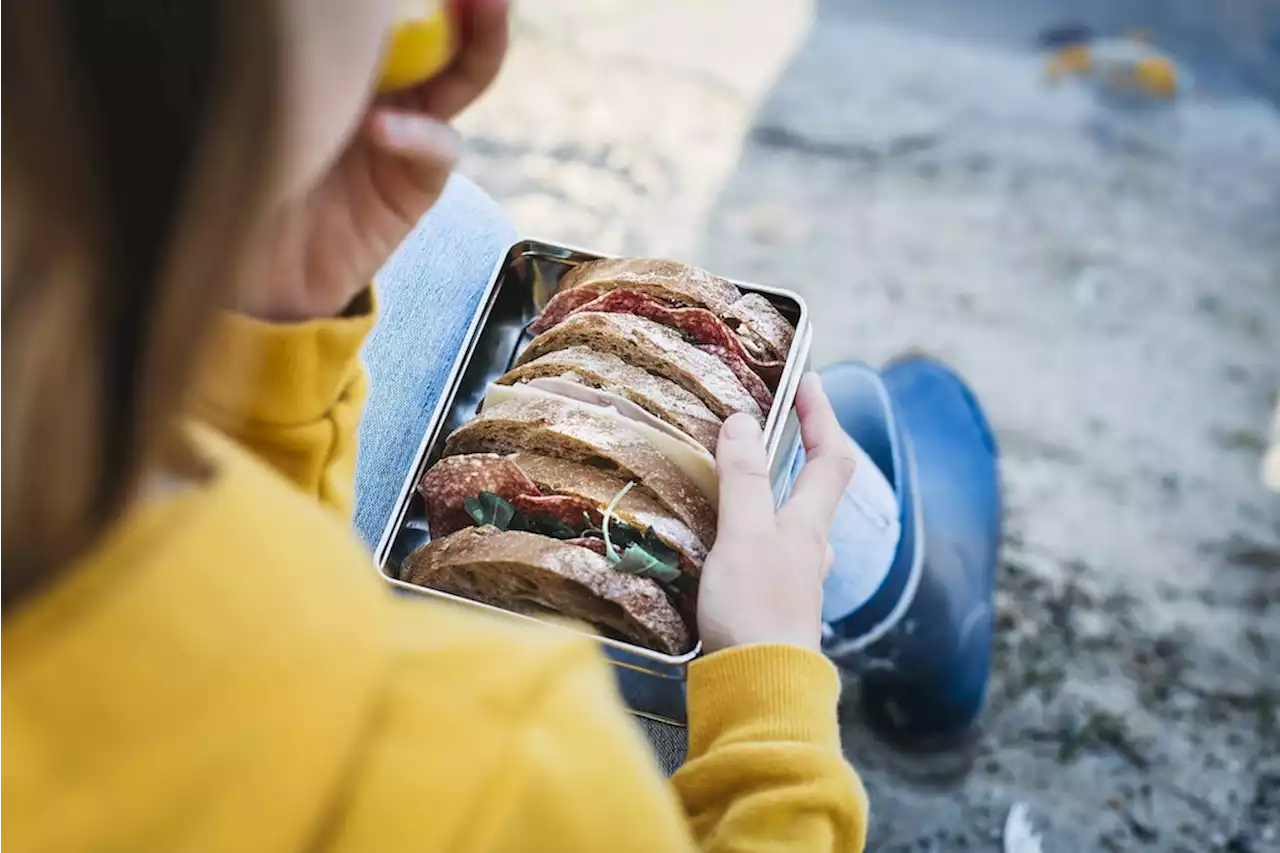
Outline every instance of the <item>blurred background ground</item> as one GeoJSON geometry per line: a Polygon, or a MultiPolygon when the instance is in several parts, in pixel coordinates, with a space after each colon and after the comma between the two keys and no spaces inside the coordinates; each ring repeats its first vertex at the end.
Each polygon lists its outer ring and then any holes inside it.
{"type": "Polygon", "coordinates": [[[807,297],[816,319],[816,363],[852,358],[878,363],[905,349],[925,349],[960,368],[988,406],[1002,444],[1009,534],[1000,577],[996,667],[982,753],[971,773],[952,784],[924,786],[895,772],[850,719],[846,738],[873,800],[872,850],[997,850],[1000,824],[1013,801],[1025,801],[1046,835],[1045,850],[1280,851],[1280,501],[1259,485],[1258,464],[1280,375],[1280,112],[1259,94],[1280,95],[1280,13],[1272,0],[1169,2],[912,2],[701,0],[539,0],[518,5],[514,49],[498,87],[461,122],[469,147],[463,170],[501,201],[522,232],[609,252],[678,257],[732,277],[795,288],[807,297]],[[1033,41],[1040,26],[1080,20],[1112,29],[1142,25],[1196,70],[1197,90],[1172,108],[1133,116],[1111,113],[1083,86],[1046,87],[1033,41]]]}

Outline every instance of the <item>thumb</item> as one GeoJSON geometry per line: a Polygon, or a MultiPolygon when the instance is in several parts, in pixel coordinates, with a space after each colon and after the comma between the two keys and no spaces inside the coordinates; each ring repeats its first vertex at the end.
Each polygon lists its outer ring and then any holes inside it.
{"type": "Polygon", "coordinates": [[[766,454],[759,427],[753,418],[738,412],[725,421],[717,446],[716,458],[719,481],[719,525],[718,538],[741,538],[754,537],[773,526],[774,507],[766,454]]]}

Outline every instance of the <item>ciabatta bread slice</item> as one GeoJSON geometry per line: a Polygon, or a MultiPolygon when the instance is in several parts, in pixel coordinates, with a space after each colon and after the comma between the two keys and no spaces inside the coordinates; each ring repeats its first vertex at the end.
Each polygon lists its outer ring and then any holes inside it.
{"type": "Polygon", "coordinates": [[[563,322],[533,339],[517,360],[517,367],[527,364],[548,353],[580,346],[614,355],[629,363],[673,382],[695,395],[718,417],[725,418],[736,412],[746,412],[763,425],[766,414],[734,373],[716,356],[699,349],[670,328],[631,314],[584,312],[570,316],[563,322]]]}
{"type": "MultiPolygon", "coordinates": [[[[582,498],[601,508],[607,507],[626,485],[627,481],[585,464],[532,453],[518,452],[507,457],[546,494],[567,495],[582,498]]],[[[681,554],[681,569],[689,569],[692,577],[699,576],[708,548],[688,526],[677,518],[648,492],[632,488],[616,505],[613,512],[618,519],[640,530],[652,529],[658,538],[681,554]]]]}
{"type": "Polygon", "coordinates": [[[705,308],[712,311],[734,327],[742,327],[740,334],[746,344],[754,346],[760,358],[786,360],[795,330],[767,299],[757,294],[744,294],[731,282],[699,268],[670,260],[619,258],[586,262],[569,271],[559,283],[557,292],[530,328],[536,335],[547,330],[564,319],[570,312],[603,293],[619,288],[629,288],[650,294],[671,304],[705,308]]]}
{"type": "Polygon", "coordinates": [[[597,294],[618,287],[628,287],[652,293],[675,303],[707,308],[721,315],[742,296],[741,291],[732,283],[703,269],[671,260],[636,258],[618,258],[592,261],[581,264],[568,272],[559,282],[558,292],[587,288],[594,289],[597,294]]]}
{"type": "Polygon", "coordinates": [[[737,334],[749,351],[755,349],[752,355],[785,362],[790,352],[795,330],[791,323],[764,297],[754,292],[743,296],[722,314],[723,318],[730,327],[735,327],[737,334]]]}
{"type": "Polygon", "coordinates": [[[446,440],[445,455],[472,453],[535,453],[587,464],[617,477],[633,480],[692,530],[707,547],[714,543],[716,526],[715,506],[688,474],[620,421],[588,405],[551,395],[527,399],[514,398],[494,405],[486,405],[479,416],[458,429],[446,440]]]}
{"type": "MultiPolygon", "coordinates": [[[[581,463],[535,454],[518,453],[508,456],[486,453],[445,456],[424,473],[417,487],[424,500],[431,535],[436,539],[477,524],[467,510],[467,501],[483,492],[492,493],[532,520],[543,514],[554,518],[580,537],[588,530],[603,531],[603,512],[620,495],[611,517],[642,534],[649,530],[679,557],[679,569],[693,579],[698,577],[708,549],[690,529],[647,492],[634,488],[624,492],[628,482],[581,463]]],[[[511,529],[505,521],[502,528],[511,529]]]]}
{"type": "Polygon", "coordinates": [[[548,399],[557,405],[569,401],[612,422],[622,429],[642,439],[689,478],[714,505],[718,499],[718,480],[714,456],[683,433],[645,413],[648,422],[639,422],[615,409],[527,384],[507,386],[492,384],[486,390],[481,410],[512,401],[534,402],[548,399]]]}
{"type": "Polygon", "coordinates": [[[527,615],[544,615],[549,611],[600,626],[616,636],[663,653],[680,655],[692,646],[691,632],[658,584],[654,580],[613,570],[607,559],[587,549],[535,534],[523,532],[501,532],[491,527],[470,527],[430,542],[413,552],[403,564],[400,577],[410,583],[433,588],[527,615]]]}
{"type": "Polygon", "coordinates": [[[523,383],[538,378],[553,378],[569,376],[590,387],[622,396],[669,424],[681,430],[709,451],[714,452],[722,421],[694,394],[673,382],[627,362],[612,353],[597,351],[585,346],[576,346],[550,352],[513,369],[496,381],[501,384],[523,383]]]}

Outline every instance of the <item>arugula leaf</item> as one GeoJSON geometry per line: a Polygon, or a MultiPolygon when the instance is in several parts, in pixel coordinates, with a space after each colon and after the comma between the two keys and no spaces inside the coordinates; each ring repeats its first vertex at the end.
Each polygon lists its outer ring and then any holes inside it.
{"type": "Polygon", "coordinates": [[[476,524],[481,526],[490,525],[504,531],[509,529],[513,520],[519,515],[510,503],[495,493],[481,490],[476,497],[467,498],[464,502],[464,508],[476,524]]]}
{"type": "Polygon", "coordinates": [[[617,571],[648,577],[657,581],[669,583],[674,582],[680,575],[679,570],[673,565],[666,563],[640,546],[634,544],[627,547],[613,567],[617,571]]]}
{"type": "Polygon", "coordinates": [[[600,531],[591,529],[588,516],[584,513],[585,533],[579,533],[570,525],[552,514],[542,513],[529,517],[516,510],[512,504],[495,493],[483,491],[464,500],[464,508],[477,526],[490,525],[504,531],[521,531],[534,533],[561,540],[573,539],[583,535],[603,535],[600,531]]]}
{"type": "Polygon", "coordinates": [[[560,540],[577,538],[578,534],[568,525],[559,518],[550,514],[544,513],[535,516],[528,520],[528,529],[532,532],[560,540]]]}
{"type": "MultiPolygon", "coordinates": [[[[615,519],[609,519],[609,535],[619,555],[610,560],[615,570],[646,577],[677,588],[690,581],[678,570],[679,554],[660,539],[651,526],[642,530],[615,519]]],[[[580,532],[554,515],[543,513],[530,518],[515,510],[512,504],[493,492],[481,491],[476,496],[465,499],[464,506],[468,514],[478,526],[490,525],[504,531],[526,531],[562,540],[584,537],[603,538],[603,529],[592,527],[589,516],[584,513],[584,529],[580,532]]]]}
{"type": "Polygon", "coordinates": [[[677,550],[669,546],[660,539],[652,527],[648,527],[645,532],[640,543],[644,549],[665,564],[674,566],[679,564],[679,554],[677,550]]]}

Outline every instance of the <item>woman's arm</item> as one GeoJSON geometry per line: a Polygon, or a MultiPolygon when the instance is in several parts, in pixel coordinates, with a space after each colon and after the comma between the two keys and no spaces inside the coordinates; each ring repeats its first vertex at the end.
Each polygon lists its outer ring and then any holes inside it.
{"type": "Polygon", "coordinates": [[[822,655],[793,646],[761,645],[732,648],[694,662],[689,673],[689,756],[671,780],[702,849],[862,850],[865,843],[868,805],[861,782],[841,753],[836,708],[840,685],[835,668],[822,655]]]}
{"type": "Polygon", "coordinates": [[[833,666],[819,655],[789,646],[753,646],[724,651],[695,663],[690,676],[690,759],[667,787],[640,730],[620,706],[608,667],[596,654],[580,659],[544,698],[526,739],[534,762],[511,812],[500,819],[501,832],[488,849],[505,851],[730,851],[734,850],[861,851],[865,843],[867,806],[861,783],[840,752],[835,712],[839,685],[833,666]]]}
{"type": "Polygon", "coordinates": [[[784,646],[755,646],[720,652],[695,665],[690,682],[692,759],[669,786],[638,726],[621,705],[610,666],[590,643],[555,632],[477,620],[471,615],[400,600],[402,644],[383,713],[341,787],[345,795],[333,817],[330,853],[381,850],[608,853],[710,850],[858,851],[863,847],[867,805],[858,779],[839,753],[835,719],[836,677],[831,665],[815,654],[784,646]]]}

